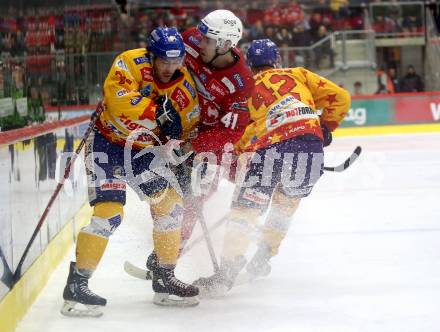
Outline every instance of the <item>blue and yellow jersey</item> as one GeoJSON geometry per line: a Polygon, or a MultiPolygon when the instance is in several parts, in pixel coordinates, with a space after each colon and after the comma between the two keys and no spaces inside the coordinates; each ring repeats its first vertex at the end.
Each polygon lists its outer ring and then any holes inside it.
{"type": "Polygon", "coordinates": [[[244,134],[236,145],[237,151],[254,151],[293,137],[308,134],[315,135],[322,139],[321,122],[331,131],[335,130],[342,121],[345,115],[349,110],[351,97],[348,92],[331,81],[303,68],[271,69],[261,72],[254,76],[255,80],[255,87],[248,102],[251,118],[251,122],[247,127],[244,134]],[[318,110],[322,110],[322,114],[318,116],[318,110]]]}
{"type": "MultiPolygon", "coordinates": [[[[101,115],[97,124],[98,130],[110,141],[124,146],[128,137],[136,130],[141,129],[147,133],[152,132],[157,136],[161,135],[157,127],[155,116],[156,106],[155,101],[159,96],[166,95],[170,98],[176,110],[181,115],[183,131],[182,139],[190,139],[195,135],[200,113],[197,92],[194,82],[186,68],[181,67],[178,74],[170,82],[165,84],[153,78],[153,68],[149,53],[145,48],[126,51],[117,56],[104,83],[104,96],[105,110],[101,115]]],[[[135,137],[133,147],[139,149],[157,144],[157,140],[151,135],[143,134],[135,137]]]]}

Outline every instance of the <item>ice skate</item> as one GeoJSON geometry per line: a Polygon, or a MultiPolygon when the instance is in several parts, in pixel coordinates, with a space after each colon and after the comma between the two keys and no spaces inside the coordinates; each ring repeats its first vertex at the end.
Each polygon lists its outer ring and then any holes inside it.
{"type": "Polygon", "coordinates": [[[174,268],[163,268],[158,265],[153,274],[153,281],[152,286],[155,293],[153,301],[155,304],[163,306],[182,306],[180,307],[194,306],[199,304],[198,296],[199,292],[198,288],[192,285],[184,283],[175,277],[174,272],[174,268]]]}
{"type": "Polygon", "coordinates": [[[212,275],[212,276],[200,278],[192,283],[199,288],[201,297],[219,297],[223,296],[232,288],[237,277],[240,272],[246,263],[246,259],[242,256],[238,256],[233,260],[223,260],[220,267],[219,271],[212,275]]]}
{"type": "Polygon", "coordinates": [[[61,309],[61,313],[66,316],[77,317],[87,316],[92,317],[99,317],[103,315],[101,308],[107,304],[107,300],[93,293],[88,287],[88,278],[79,274],[77,271],[75,262],[71,262],[70,265],[69,275],[67,281],[63,294],[63,298],[65,301],[61,309]],[[76,308],[77,305],[83,305],[85,309],[76,308]]]}

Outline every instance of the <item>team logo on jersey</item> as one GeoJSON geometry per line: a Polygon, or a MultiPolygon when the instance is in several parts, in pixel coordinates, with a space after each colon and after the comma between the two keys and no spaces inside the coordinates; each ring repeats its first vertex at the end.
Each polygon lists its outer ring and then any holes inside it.
{"type": "Polygon", "coordinates": [[[122,69],[123,70],[128,71],[128,67],[125,62],[121,59],[118,59],[116,62],[115,66],[118,68],[122,69]]]}
{"type": "Polygon", "coordinates": [[[179,88],[176,88],[172,94],[171,97],[171,99],[176,101],[179,105],[182,110],[186,108],[189,104],[190,102],[188,98],[184,92],[179,88]]]}
{"type": "Polygon", "coordinates": [[[208,87],[208,89],[211,94],[217,97],[221,98],[226,96],[227,95],[227,91],[226,90],[219,82],[214,79],[213,79],[209,82],[208,87]]]}
{"type": "Polygon", "coordinates": [[[134,106],[138,104],[142,99],[142,96],[137,96],[139,97],[132,98],[130,102],[131,105],[134,106]]]}
{"type": "Polygon", "coordinates": [[[234,85],[227,77],[223,77],[221,80],[221,82],[223,82],[226,86],[231,94],[235,93],[236,90],[234,85]]]}
{"type": "Polygon", "coordinates": [[[205,83],[207,78],[206,74],[202,73],[200,73],[200,80],[204,83],[205,83]]]}
{"type": "Polygon", "coordinates": [[[184,85],[187,89],[191,95],[194,100],[196,98],[196,94],[194,89],[191,85],[186,79],[183,84],[184,84],[184,85]]]}
{"type": "Polygon", "coordinates": [[[120,89],[122,90],[117,91],[116,95],[119,97],[121,97],[127,94],[129,92],[125,89],[120,89]]]}
{"type": "Polygon", "coordinates": [[[140,71],[142,78],[143,81],[153,81],[152,70],[152,68],[150,67],[143,67],[145,68],[141,68],[140,71]]]}
{"type": "Polygon", "coordinates": [[[122,166],[114,166],[113,168],[113,172],[112,172],[114,177],[117,178],[119,178],[123,176],[124,174],[124,170],[122,166]]]}
{"type": "Polygon", "coordinates": [[[238,74],[234,74],[233,77],[236,81],[239,87],[239,88],[243,88],[244,86],[243,80],[240,74],[236,73],[238,74]]]}
{"type": "Polygon", "coordinates": [[[150,61],[149,57],[145,56],[141,56],[143,57],[134,58],[134,61],[136,65],[140,65],[141,64],[150,62],[150,61]]]}
{"type": "Polygon", "coordinates": [[[219,114],[218,110],[214,107],[208,106],[207,111],[207,115],[210,117],[216,118],[220,115],[219,114]]]}

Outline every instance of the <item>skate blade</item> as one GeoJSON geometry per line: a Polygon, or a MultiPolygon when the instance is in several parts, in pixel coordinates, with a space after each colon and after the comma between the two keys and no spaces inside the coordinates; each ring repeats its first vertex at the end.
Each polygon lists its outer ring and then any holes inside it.
{"type": "Polygon", "coordinates": [[[191,307],[195,306],[199,304],[199,300],[197,296],[191,297],[172,297],[174,296],[167,293],[155,293],[153,300],[153,303],[157,305],[164,306],[185,307],[191,307]]]}
{"type": "Polygon", "coordinates": [[[62,307],[60,312],[64,315],[70,317],[99,317],[103,315],[103,313],[100,308],[103,306],[95,305],[82,305],[87,309],[79,309],[74,307],[79,303],[72,301],[65,301],[62,307]]]}

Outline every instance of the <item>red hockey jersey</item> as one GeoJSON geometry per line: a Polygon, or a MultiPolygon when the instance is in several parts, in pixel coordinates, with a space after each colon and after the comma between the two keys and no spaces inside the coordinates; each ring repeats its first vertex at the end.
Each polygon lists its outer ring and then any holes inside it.
{"type": "Polygon", "coordinates": [[[203,152],[210,151],[216,153],[220,152],[226,143],[235,144],[241,137],[250,120],[247,99],[250,95],[254,85],[253,75],[246,63],[242,54],[237,48],[233,48],[233,53],[237,60],[234,65],[224,68],[215,68],[204,63],[200,56],[200,49],[201,33],[195,28],[190,28],[182,34],[185,43],[186,51],[185,64],[192,76],[196,84],[199,95],[201,128],[198,137],[191,142],[196,152],[203,152]]]}

